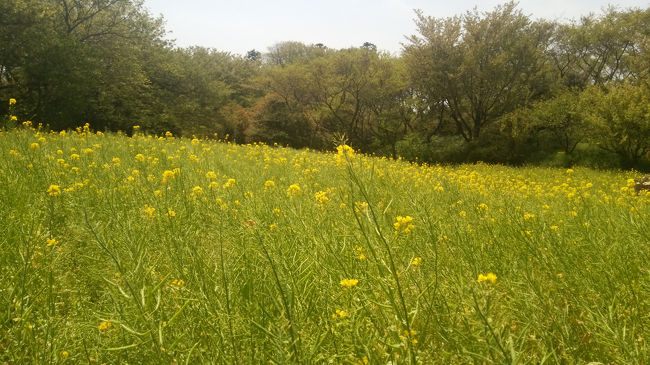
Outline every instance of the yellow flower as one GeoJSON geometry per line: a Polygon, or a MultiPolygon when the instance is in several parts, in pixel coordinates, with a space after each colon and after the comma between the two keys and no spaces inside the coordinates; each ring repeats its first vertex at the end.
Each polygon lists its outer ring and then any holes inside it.
{"type": "Polygon", "coordinates": [[[14,122],[17,121],[17,117],[12,115],[11,117],[10,115],[10,120],[14,122]]]}
{"type": "Polygon", "coordinates": [[[170,170],[165,170],[163,173],[162,183],[167,183],[167,181],[174,178],[175,176],[175,172],[170,170]]]}
{"type": "Polygon", "coordinates": [[[347,312],[343,310],[339,310],[337,309],[335,314],[332,315],[332,318],[345,318],[347,316],[347,312]]]}
{"type": "Polygon", "coordinates": [[[354,149],[347,145],[341,145],[337,147],[337,155],[336,153],[335,158],[337,165],[339,165],[345,162],[345,161],[354,159],[355,153],[354,149]]]}
{"type": "Polygon", "coordinates": [[[552,231],[558,231],[559,227],[557,225],[553,225],[549,227],[552,231]]]}
{"type": "Polygon", "coordinates": [[[12,98],[10,98],[9,101],[9,105],[12,106],[16,104],[16,99],[12,98]]]}
{"type": "Polygon", "coordinates": [[[150,218],[154,218],[154,213],[156,209],[155,208],[148,205],[145,205],[144,211],[146,215],[150,218]]]}
{"type": "Polygon", "coordinates": [[[229,178],[226,183],[224,183],[222,187],[225,189],[229,188],[234,186],[236,182],[236,180],[232,178],[229,178]]]}
{"type": "Polygon", "coordinates": [[[491,272],[486,275],[480,274],[478,276],[478,282],[489,282],[493,284],[496,282],[497,278],[497,276],[493,273],[491,272]]]}
{"type": "Polygon", "coordinates": [[[60,187],[57,185],[50,185],[50,186],[47,191],[47,192],[49,195],[50,196],[59,196],[61,193],[60,187]]]}
{"type": "Polygon", "coordinates": [[[301,190],[300,186],[297,184],[293,184],[289,186],[287,190],[287,196],[289,197],[296,196],[300,194],[301,190]]]}
{"type": "Polygon", "coordinates": [[[422,260],[422,258],[421,257],[417,257],[412,260],[412,265],[416,266],[420,264],[422,260]]]}
{"type": "Polygon", "coordinates": [[[274,181],[270,180],[267,180],[264,184],[265,189],[267,189],[275,187],[275,185],[274,181]]]}
{"type": "Polygon", "coordinates": [[[327,193],[324,191],[320,191],[315,193],[315,199],[318,203],[322,205],[326,203],[330,200],[329,199],[326,195],[327,193]]]}
{"type": "Polygon", "coordinates": [[[192,190],[192,195],[195,196],[199,196],[203,194],[203,189],[199,186],[195,186],[192,190]]]}
{"type": "Polygon", "coordinates": [[[409,216],[404,217],[400,216],[398,216],[395,223],[394,224],[395,234],[399,234],[400,230],[404,232],[404,233],[408,233],[414,229],[416,227],[411,223],[413,219],[413,218],[409,216]]]}
{"type": "Polygon", "coordinates": [[[100,331],[105,331],[111,328],[112,327],[112,323],[108,321],[102,321],[99,325],[98,327],[100,331]]]}
{"type": "Polygon", "coordinates": [[[142,154],[136,154],[135,159],[138,161],[143,162],[145,159],[144,155],[142,154]]]}
{"type": "Polygon", "coordinates": [[[209,179],[215,179],[217,178],[216,174],[212,171],[208,171],[205,175],[206,178],[209,179]]]}
{"type": "Polygon", "coordinates": [[[120,162],[121,162],[120,158],[116,157],[112,159],[112,161],[113,165],[118,166],[120,166],[120,162]]]}
{"type": "Polygon", "coordinates": [[[59,244],[60,242],[53,238],[51,238],[46,241],[48,247],[54,246],[59,244]]]}
{"type": "Polygon", "coordinates": [[[173,210],[168,210],[167,215],[167,216],[172,217],[176,216],[176,214],[173,210]]]}
{"type": "Polygon", "coordinates": [[[39,148],[39,144],[35,142],[31,144],[30,147],[30,148],[34,149],[38,149],[39,148]]]}
{"type": "Polygon", "coordinates": [[[535,218],[535,215],[527,213],[525,214],[523,215],[525,216],[523,216],[525,220],[531,220],[535,218]]]}
{"type": "Polygon", "coordinates": [[[70,354],[66,351],[62,351],[61,353],[61,357],[63,358],[67,358],[69,355],[70,354]]]}
{"type": "Polygon", "coordinates": [[[358,283],[358,279],[344,279],[340,281],[340,285],[344,287],[345,288],[350,288],[355,287],[358,283]]]}

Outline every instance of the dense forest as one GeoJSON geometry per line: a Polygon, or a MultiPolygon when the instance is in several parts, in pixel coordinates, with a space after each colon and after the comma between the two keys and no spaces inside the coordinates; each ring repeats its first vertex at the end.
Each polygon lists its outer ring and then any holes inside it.
{"type": "Polygon", "coordinates": [[[474,10],[453,17],[439,18],[415,11],[417,34],[407,35],[400,56],[382,52],[370,41],[351,49],[332,49],[320,43],[308,44],[289,41],[273,45],[264,52],[250,50],[245,56],[201,47],[179,48],[165,38],[164,20],[151,15],[140,0],[3,0],[0,4],[0,100],[17,99],[16,104],[0,103],[1,127],[9,128],[29,119],[55,130],[71,129],[89,122],[94,129],[130,132],[136,124],[153,135],[170,131],[176,135],[227,138],[239,143],[259,141],[301,148],[328,150],[342,140],[363,152],[430,162],[463,162],[482,161],[511,164],[582,165],[597,167],[650,169],[650,9],[609,9],[565,23],[534,19],[522,12],[512,1],[485,12],[474,10]]]}

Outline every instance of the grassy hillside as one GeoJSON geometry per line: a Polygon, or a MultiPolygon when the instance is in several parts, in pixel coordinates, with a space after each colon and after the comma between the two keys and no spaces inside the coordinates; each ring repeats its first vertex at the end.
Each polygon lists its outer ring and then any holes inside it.
{"type": "Polygon", "coordinates": [[[0,133],[0,362],[185,363],[409,363],[527,363],[642,362],[650,357],[650,268],[649,195],[636,196],[630,186],[633,173],[469,165],[451,167],[427,166],[362,156],[343,146],[336,155],[261,145],[240,146],[214,141],[91,133],[88,129],[62,135],[26,129],[0,133]]]}

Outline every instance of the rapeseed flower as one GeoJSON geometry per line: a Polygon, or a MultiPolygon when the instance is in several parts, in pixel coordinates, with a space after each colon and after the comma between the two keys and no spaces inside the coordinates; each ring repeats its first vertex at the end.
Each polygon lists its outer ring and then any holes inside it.
{"type": "Polygon", "coordinates": [[[340,285],[345,288],[350,288],[355,287],[358,283],[358,279],[344,279],[340,281],[340,285]]]}
{"type": "Polygon", "coordinates": [[[47,191],[47,192],[49,195],[50,196],[59,196],[61,193],[60,187],[57,185],[50,185],[47,191]]]}
{"type": "Polygon", "coordinates": [[[46,241],[48,247],[55,246],[59,244],[60,242],[53,238],[51,238],[46,241]]]}
{"type": "Polygon", "coordinates": [[[287,196],[290,197],[296,196],[300,194],[301,190],[300,186],[297,184],[293,184],[289,186],[287,190],[287,196]]]}
{"type": "Polygon", "coordinates": [[[479,273],[477,282],[489,282],[493,284],[496,282],[497,278],[497,276],[493,273],[491,272],[486,275],[480,274],[479,273]]]}
{"type": "Polygon", "coordinates": [[[12,106],[16,104],[16,99],[12,98],[10,98],[9,101],[9,105],[12,106]]]}
{"type": "Polygon", "coordinates": [[[401,231],[408,234],[416,227],[411,223],[413,219],[413,218],[409,216],[404,217],[400,216],[398,216],[395,223],[394,224],[395,233],[396,235],[400,233],[400,231],[401,231]]]}

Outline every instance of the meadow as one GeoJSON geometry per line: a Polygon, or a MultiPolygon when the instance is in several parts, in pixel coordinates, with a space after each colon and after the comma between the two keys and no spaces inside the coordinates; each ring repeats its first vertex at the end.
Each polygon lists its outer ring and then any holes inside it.
{"type": "Polygon", "coordinates": [[[634,172],[499,166],[482,164],[447,166],[424,165],[357,154],[351,147],[341,146],[331,154],[259,144],[235,145],[223,140],[149,136],[135,130],[132,136],[95,132],[88,127],[56,134],[27,125],[0,133],[0,363],[342,363],[347,364],[482,363],[648,363],[650,334],[650,195],[632,191],[634,172]]]}

